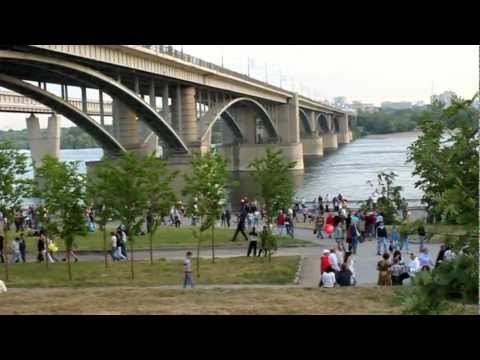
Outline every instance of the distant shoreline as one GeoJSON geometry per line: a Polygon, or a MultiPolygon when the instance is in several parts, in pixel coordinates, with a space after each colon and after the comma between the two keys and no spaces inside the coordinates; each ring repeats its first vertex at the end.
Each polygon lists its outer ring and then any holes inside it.
{"type": "Polygon", "coordinates": [[[363,137],[364,138],[393,138],[410,137],[413,135],[417,135],[417,136],[421,135],[421,131],[409,131],[405,132],[397,132],[393,133],[377,134],[370,134],[363,137]]]}

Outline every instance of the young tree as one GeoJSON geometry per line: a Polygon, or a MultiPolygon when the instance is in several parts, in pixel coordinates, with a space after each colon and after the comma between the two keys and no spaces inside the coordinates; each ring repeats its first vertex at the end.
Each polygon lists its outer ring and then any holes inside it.
{"type": "MultiPolygon", "coordinates": [[[[376,206],[377,209],[381,209],[384,214],[384,224],[392,224],[396,222],[397,215],[404,207],[403,200],[401,195],[402,187],[400,186],[394,186],[395,177],[399,176],[393,172],[387,173],[382,171],[377,174],[377,186],[376,191],[379,195],[376,206]]],[[[374,186],[370,180],[366,182],[372,186],[374,186]]]]}
{"type": "MultiPolygon", "coordinates": [[[[200,233],[209,229],[211,230],[212,262],[215,262],[214,241],[214,233],[216,221],[222,212],[225,201],[227,188],[236,184],[228,180],[228,171],[226,159],[220,154],[216,152],[210,151],[203,155],[196,154],[192,163],[192,171],[191,175],[185,174],[186,185],[182,193],[184,196],[188,196],[188,208],[192,214],[194,205],[197,204],[196,211],[201,219],[200,233]]],[[[200,240],[201,236],[197,236],[198,240],[197,256],[200,248],[200,240]]],[[[197,258],[197,273],[199,262],[197,258]]]]}
{"type": "Polygon", "coordinates": [[[91,174],[88,178],[87,185],[87,200],[88,204],[92,204],[95,210],[95,214],[98,222],[102,230],[103,236],[103,244],[105,268],[108,268],[107,232],[107,223],[115,216],[114,207],[114,195],[110,189],[108,179],[96,176],[94,168],[91,174]]]}
{"type": "MultiPolygon", "coordinates": [[[[28,157],[14,148],[12,143],[8,142],[0,142],[0,210],[9,223],[13,223],[15,212],[21,209],[22,200],[31,194],[31,181],[25,178],[28,171],[28,157]]],[[[3,232],[4,238],[4,252],[5,280],[9,281],[8,254],[8,232],[6,227],[3,232]]]]}
{"type": "Polygon", "coordinates": [[[109,192],[108,199],[112,199],[112,207],[114,218],[120,220],[122,224],[126,227],[130,249],[130,265],[131,279],[134,280],[134,247],[136,234],[140,232],[141,225],[143,221],[144,212],[147,207],[149,194],[146,184],[146,172],[142,161],[137,158],[133,153],[127,152],[116,160],[104,159],[102,163],[98,165],[95,170],[95,176],[105,185],[104,189],[109,192]]]}
{"type": "Polygon", "coordinates": [[[280,209],[288,208],[291,204],[294,194],[294,188],[291,179],[291,175],[290,171],[295,167],[296,162],[289,162],[283,158],[281,150],[274,151],[270,146],[267,145],[265,157],[255,160],[249,164],[249,168],[253,168],[251,175],[260,187],[260,195],[265,205],[265,211],[268,225],[272,224],[274,218],[280,209]]]}
{"type": "Polygon", "coordinates": [[[72,280],[72,272],[71,268],[70,255],[74,242],[75,236],[85,236],[87,232],[85,221],[85,214],[84,210],[86,185],[84,176],[78,172],[79,162],[63,162],[47,155],[42,162],[42,166],[37,169],[37,175],[43,179],[41,184],[37,183],[35,189],[35,194],[43,199],[46,209],[50,216],[47,230],[50,235],[59,235],[64,240],[66,251],[66,256],[69,281],[72,280]]]}
{"type": "Polygon", "coordinates": [[[167,169],[167,162],[157,159],[153,153],[143,161],[143,167],[145,171],[146,181],[145,186],[148,193],[148,198],[146,210],[150,245],[150,264],[153,264],[153,238],[160,224],[160,219],[167,215],[172,205],[175,204],[176,197],[171,185],[178,173],[179,172],[169,172],[167,169]]]}

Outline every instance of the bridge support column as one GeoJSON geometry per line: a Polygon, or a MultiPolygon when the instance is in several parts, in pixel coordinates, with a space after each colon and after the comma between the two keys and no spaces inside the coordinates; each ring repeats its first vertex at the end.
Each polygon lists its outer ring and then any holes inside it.
{"type": "Polygon", "coordinates": [[[314,136],[310,137],[307,137],[302,139],[303,151],[303,156],[306,157],[322,157],[323,155],[323,137],[321,136],[314,136]]]}
{"type": "Polygon", "coordinates": [[[324,151],[329,151],[334,150],[338,148],[337,134],[335,133],[325,133],[327,134],[323,134],[323,147],[324,151]]]}
{"type": "Polygon", "coordinates": [[[35,167],[41,167],[43,158],[47,155],[57,158],[59,157],[60,149],[60,124],[58,116],[54,114],[48,118],[47,137],[42,137],[39,120],[33,113],[26,120],[29,144],[31,152],[32,159],[35,163],[35,167]]]}
{"type": "Polygon", "coordinates": [[[127,150],[137,152],[141,149],[139,131],[139,122],[137,119],[136,115],[132,110],[117,99],[113,99],[114,115],[114,132],[115,136],[118,140],[127,150]]]}
{"type": "Polygon", "coordinates": [[[252,107],[248,105],[243,105],[236,113],[236,118],[244,134],[246,143],[251,144],[256,144],[257,140],[257,130],[256,132],[257,126],[256,127],[257,119],[257,113],[252,107]]]}
{"type": "Polygon", "coordinates": [[[339,144],[346,144],[350,143],[351,139],[351,133],[349,129],[347,116],[343,116],[343,117],[338,118],[339,128],[339,132],[337,135],[339,144]]]}
{"type": "Polygon", "coordinates": [[[278,129],[281,140],[277,148],[281,149],[285,158],[290,161],[296,161],[296,165],[295,170],[304,170],[303,157],[303,146],[300,140],[300,130],[299,107],[298,95],[295,93],[293,97],[289,100],[287,104],[281,106],[279,109],[277,124],[278,129]]]}
{"type": "Polygon", "coordinates": [[[196,100],[195,96],[196,90],[194,87],[183,87],[181,92],[182,96],[181,100],[182,124],[182,132],[183,140],[188,144],[192,144],[197,143],[199,139],[198,132],[197,120],[196,111],[196,100]]]}

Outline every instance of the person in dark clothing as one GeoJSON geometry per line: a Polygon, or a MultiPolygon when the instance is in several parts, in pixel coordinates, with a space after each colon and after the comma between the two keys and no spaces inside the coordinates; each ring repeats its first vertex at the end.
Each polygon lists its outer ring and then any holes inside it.
{"type": "Polygon", "coordinates": [[[246,241],[248,241],[248,238],[244,231],[245,229],[245,223],[247,215],[247,212],[246,207],[242,207],[242,209],[239,216],[239,220],[237,226],[237,228],[231,241],[236,241],[237,236],[239,232],[243,235],[246,241]]]}
{"type": "Polygon", "coordinates": [[[1,263],[4,263],[4,252],[3,254],[4,248],[4,239],[3,235],[0,235],[0,259],[1,263]]]}
{"type": "Polygon", "coordinates": [[[444,255],[448,248],[446,245],[441,245],[437,258],[435,263],[435,267],[437,267],[444,259],[444,255]]]}
{"type": "Polygon", "coordinates": [[[38,253],[37,258],[38,262],[42,262],[44,260],[44,256],[43,254],[46,248],[45,238],[43,234],[41,234],[38,239],[37,245],[37,249],[38,253]]]}
{"type": "Polygon", "coordinates": [[[24,263],[26,262],[26,243],[24,238],[24,234],[22,232],[20,235],[19,249],[20,249],[21,258],[24,263]]]}
{"type": "Polygon", "coordinates": [[[231,214],[229,210],[227,208],[225,212],[225,217],[226,223],[228,228],[230,228],[230,224],[231,214]]]}
{"type": "Polygon", "coordinates": [[[336,282],[341,286],[351,286],[352,284],[352,274],[351,270],[349,270],[346,264],[342,264],[341,266],[341,270],[340,271],[336,273],[336,282]]]}
{"type": "Polygon", "coordinates": [[[253,256],[256,257],[257,255],[257,237],[258,235],[255,230],[255,227],[253,227],[251,232],[249,234],[250,238],[249,239],[249,245],[247,253],[247,257],[249,257],[253,249],[253,256]]]}

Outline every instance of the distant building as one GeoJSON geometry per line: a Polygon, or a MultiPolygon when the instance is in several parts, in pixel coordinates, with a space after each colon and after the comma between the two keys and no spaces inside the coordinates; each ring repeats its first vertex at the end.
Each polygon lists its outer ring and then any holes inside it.
{"type": "Polygon", "coordinates": [[[379,111],[379,109],[372,104],[368,103],[364,103],[357,101],[353,101],[353,102],[349,107],[357,111],[367,112],[371,113],[379,111]]]}
{"type": "Polygon", "coordinates": [[[381,106],[382,110],[401,110],[408,109],[412,108],[412,103],[410,102],[390,102],[386,101],[388,102],[382,102],[381,106]]]}
{"type": "Polygon", "coordinates": [[[477,98],[473,103],[473,107],[474,107],[479,110],[480,110],[480,100],[477,98]]]}
{"type": "Polygon", "coordinates": [[[431,98],[431,100],[432,104],[434,100],[440,101],[441,102],[447,107],[451,105],[451,101],[453,96],[457,96],[456,95],[454,92],[450,91],[444,91],[444,92],[438,95],[433,95],[431,98]]]}

